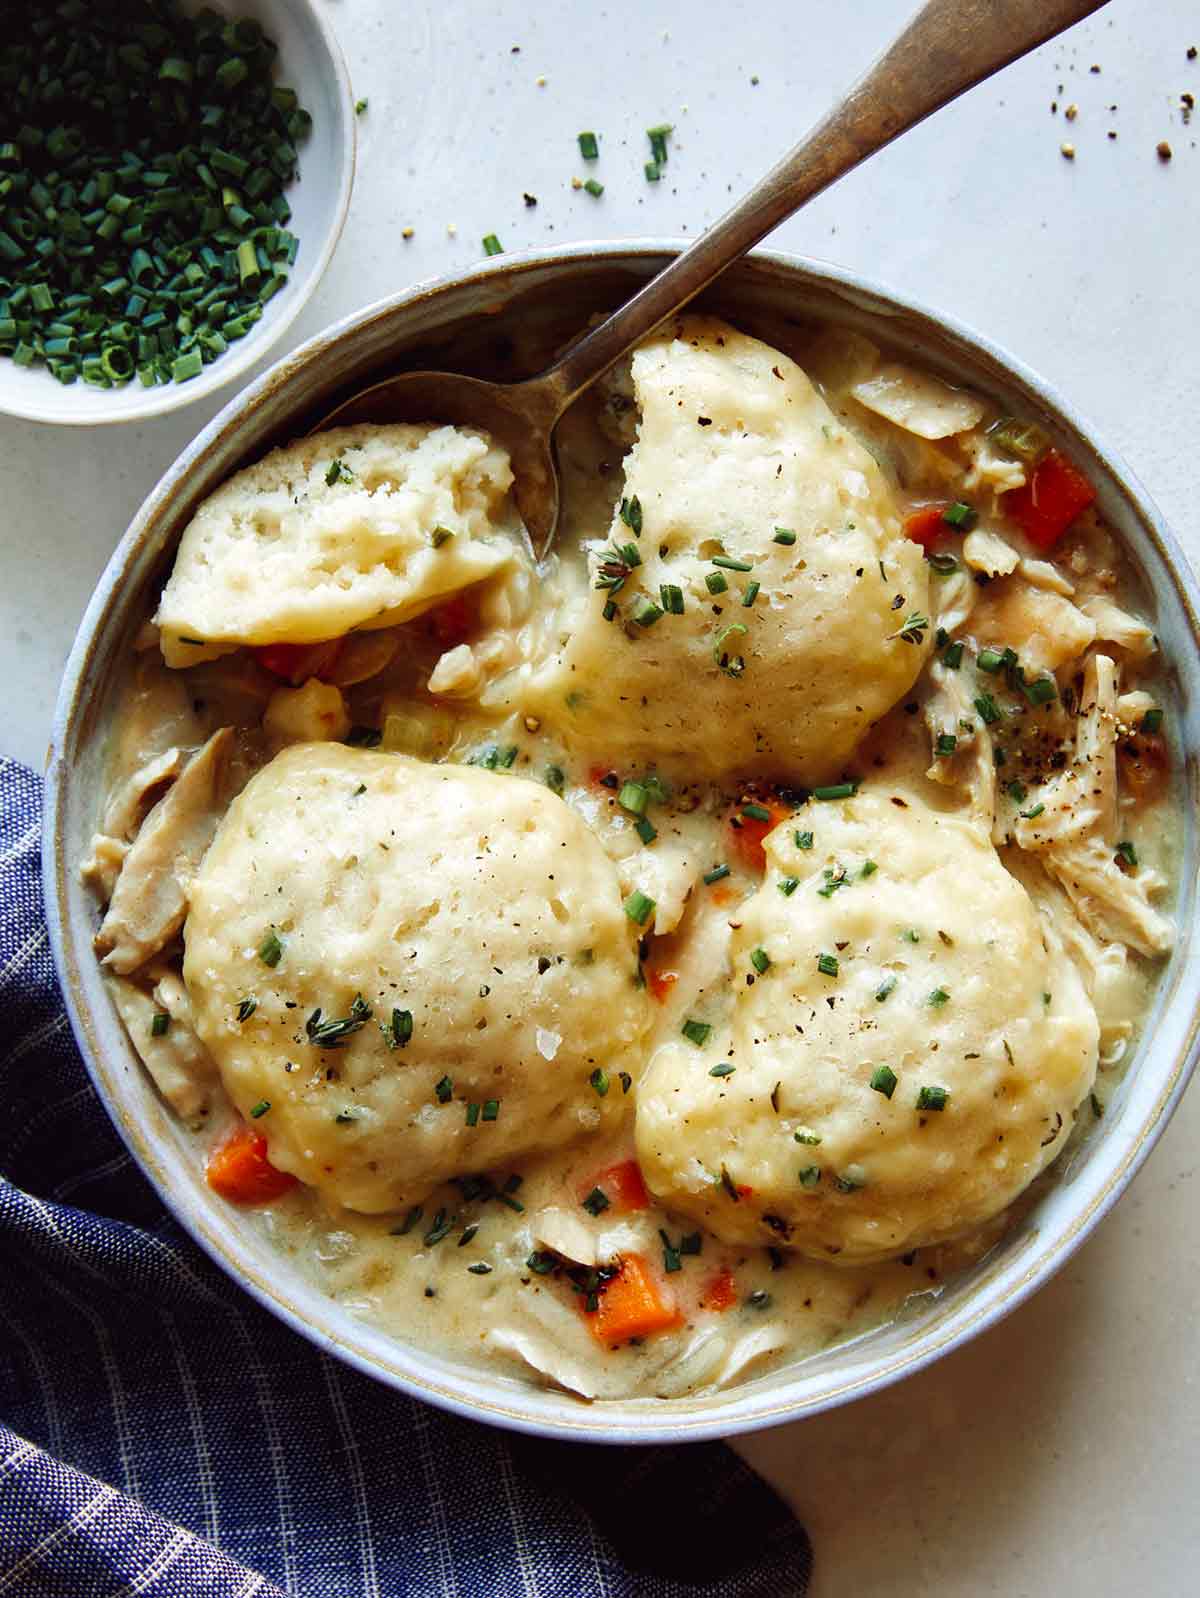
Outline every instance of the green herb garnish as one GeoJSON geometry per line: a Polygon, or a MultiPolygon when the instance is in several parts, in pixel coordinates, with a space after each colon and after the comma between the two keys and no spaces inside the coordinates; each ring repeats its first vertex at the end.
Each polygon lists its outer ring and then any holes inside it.
{"type": "Polygon", "coordinates": [[[691,1019],[684,1021],[680,1033],[697,1047],[705,1047],[712,1031],[712,1025],[691,1019]]]}
{"type": "Polygon", "coordinates": [[[916,1110],[921,1111],[930,1111],[939,1112],[944,1111],[950,1094],[948,1089],[940,1086],[922,1086],[919,1090],[916,1100],[916,1110]]]}
{"type": "Polygon", "coordinates": [[[269,967],[276,967],[280,962],[284,949],[284,943],[273,928],[268,931],[258,949],[258,958],[269,967]]]}
{"type": "Polygon", "coordinates": [[[898,1080],[896,1073],[886,1064],[877,1067],[872,1073],[869,1084],[870,1088],[890,1100],[895,1090],[898,1080]]]}

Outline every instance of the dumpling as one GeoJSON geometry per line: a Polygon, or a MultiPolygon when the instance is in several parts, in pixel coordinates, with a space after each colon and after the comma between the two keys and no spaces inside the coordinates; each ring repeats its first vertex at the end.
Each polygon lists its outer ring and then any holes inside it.
{"type": "Polygon", "coordinates": [[[189,666],[235,646],[321,642],[358,629],[384,628],[418,615],[444,598],[503,569],[513,559],[514,545],[504,535],[512,473],[506,453],[482,434],[447,426],[396,424],[338,428],[294,442],[233,476],[201,505],[186,529],[157,613],[164,659],[173,667],[189,666]]]}
{"type": "Polygon", "coordinates": [[[563,612],[559,645],[530,685],[535,707],[585,753],[630,764],[657,762],[701,779],[760,773],[813,783],[838,772],[867,729],[912,687],[928,650],[928,578],[920,547],[905,538],[889,488],[873,458],[836,420],[803,371],[782,353],[711,318],[683,317],[635,351],[631,369],[641,415],[637,441],[625,462],[624,511],[614,513],[609,548],[590,551],[590,588],[563,612]]]}
{"type": "Polygon", "coordinates": [[[649,1005],[637,981],[636,926],[623,911],[615,870],[586,826],[554,792],[518,777],[326,743],[288,748],[255,776],[229,810],[191,890],[184,969],[197,1032],[214,1057],[232,1101],[268,1139],[271,1161],[346,1207],[373,1214],[419,1201],[436,1183],[560,1145],[610,1126],[622,1115],[622,1069],[632,1072],[649,1005]]]}
{"type": "Polygon", "coordinates": [[[1001,863],[984,832],[901,791],[884,790],[829,803],[814,803],[765,839],[768,868],[762,887],[741,909],[730,947],[736,991],[731,1017],[699,1048],[685,1037],[657,1051],[639,1088],[635,1129],[646,1182],[669,1206],[700,1218],[724,1240],[777,1243],[844,1264],[875,1260],[965,1233],[1002,1211],[1065,1146],[1076,1109],[1093,1084],[1098,1048],[1097,1017],[1069,957],[1048,950],[1032,900],[1001,863]]]}

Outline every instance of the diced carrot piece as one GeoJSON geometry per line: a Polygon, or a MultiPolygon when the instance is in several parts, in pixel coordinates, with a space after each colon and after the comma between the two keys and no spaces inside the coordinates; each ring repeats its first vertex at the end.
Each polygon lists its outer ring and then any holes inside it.
{"type": "Polygon", "coordinates": [[[210,1155],[206,1169],[206,1178],[209,1185],[220,1196],[233,1203],[251,1205],[269,1202],[281,1196],[296,1184],[295,1177],[272,1166],[267,1157],[267,1140],[250,1127],[243,1125],[210,1155]]]}
{"type": "Polygon", "coordinates": [[[918,543],[927,551],[933,549],[949,531],[944,519],[944,512],[948,508],[946,502],[922,507],[905,518],[903,529],[905,536],[918,543]]]}
{"type": "Polygon", "coordinates": [[[753,1187],[745,1184],[737,1184],[736,1191],[739,1199],[744,1199],[752,1197],[754,1193],[753,1187]]]}
{"type": "Polygon", "coordinates": [[[723,1312],[733,1307],[739,1301],[733,1272],[727,1267],[722,1267],[707,1283],[703,1289],[700,1302],[702,1307],[719,1312],[723,1312]]]}
{"type": "Polygon", "coordinates": [[[598,1309],[585,1316],[596,1340],[610,1346],[670,1329],[680,1324],[682,1317],[673,1299],[659,1283],[647,1261],[640,1255],[631,1253],[621,1257],[619,1273],[606,1284],[599,1296],[598,1309]]]}
{"type": "Polygon", "coordinates": [[[730,830],[733,848],[745,865],[754,871],[763,872],[766,863],[763,840],[770,831],[793,813],[792,808],[778,799],[768,798],[740,802],[730,817],[730,830]],[[769,811],[770,820],[747,816],[743,813],[747,802],[769,811]]]}
{"type": "Polygon", "coordinates": [[[1096,498],[1095,490],[1083,474],[1059,451],[1051,449],[1042,458],[1024,487],[1007,492],[1003,498],[1004,509],[1016,521],[1029,540],[1040,550],[1049,551],[1078,517],[1096,498]]]}
{"type": "Polygon", "coordinates": [[[253,652],[258,664],[273,675],[296,686],[313,677],[318,677],[333,665],[342,649],[342,640],[338,639],[310,645],[279,643],[258,647],[253,652]]]}
{"type": "Polygon", "coordinates": [[[645,972],[647,985],[653,997],[660,1003],[665,1001],[678,980],[677,972],[651,969],[645,972]]]}
{"type": "Polygon", "coordinates": [[[629,1160],[600,1171],[582,1192],[589,1193],[597,1186],[609,1197],[611,1208],[617,1212],[628,1212],[644,1210],[649,1206],[650,1200],[637,1160],[629,1160]]]}
{"type": "Polygon", "coordinates": [[[711,898],[713,903],[720,907],[732,902],[736,896],[733,889],[725,884],[722,884],[712,891],[711,898]]]}
{"type": "Polygon", "coordinates": [[[464,642],[476,628],[477,618],[473,606],[465,595],[459,594],[429,613],[429,623],[434,639],[444,651],[464,642]]]}

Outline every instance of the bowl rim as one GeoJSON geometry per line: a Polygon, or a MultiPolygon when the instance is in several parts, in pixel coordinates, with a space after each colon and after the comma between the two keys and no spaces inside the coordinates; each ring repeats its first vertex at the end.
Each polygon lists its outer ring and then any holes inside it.
{"type": "MultiPolygon", "coordinates": [[[[730,1401],[713,1413],[685,1415],[666,1399],[604,1421],[607,1405],[570,1399],[576,1413],[556,1419],[529,1414],[515,1398],[467,1396],[466,1366],[438,1375],[381,1364],[365,1348],[350,1346],[332,1328],[309,1321],[285,1294],[257,1272],[236,1238],[219,1233],[177,1200],[161,1171],[150,1140],[106,1082],[95,1030],[81,979],[80,951],[69,938],[69,895],[72,884],[65,848],[71,731],[88,703],[90,665],[127,567],[152,535],[161,502],[200,465],[213,444],[261,401],[355,330],[448,291],[574,263],[651,265],[678,254],[691,240],[637,236],[515,252],[420,281],[338,320],[277,361],[222,409],[175,460],[148,495],[115,550],[84,614],[63,674],[47,756],[42,878],[51,947],[74,1035],[93,1085],[120,1136],[174,1218],[215,1263],[260,1304],[312,1343],[370,1377],[455,1414],[537,1436],[620,1445],[729,1438],[822,1412],[876,1392],[925,1367],[1006,1317],[1063,1266],[1106,1215],[1148,1157],[1168,1123],[1200,1058],[1200,1004],[1180,990],[1173,1003],[1190,1007],[1174,1057],[1132,1133],[1114,1143],[1093,1197],[1048,1239],[1039,1233],[1002,1296],[980,1284],[980,1299],[906,1349],[881,1357],[872,1368],[840,1378],[812,1397],[769,1391],[746,1402],[744,1385],[717,1395],[730,1401]],[[742,1395],[742,1412],[724,1413],[742,1395]]],[[[961,322],[851,270],[790,252],[755,250],[752,259],[876,316],[899,311],[992,363],[1037,399],[1056,422],[1094,455],[1138,514],[1186,620],[1193,652],[1200,657],[1200,583],[1154,503],[1126,464],[1049,384],[1018,360],[961,322]]],[[[411,1368],[427,1358],[415,1345],[398,1343],[411,1368]]],[[[1139,1068],[1144,1073],[1154,1054],[1148,1048],[1139,1068]]]]}
{"type": "Polygon", "coordinates": [[[253,329],[235,350],[209,365],[198,379],[143,390],[144,403],[124,413],[85,415],[31,400],[0,398],[0,413],[20,420],[65,427],[109,427],[137,423],[174,412],[210,396],[240,378],[276,346],[309,303],[321,283],[343,233],[349,210],[357,164],[357,119],[354,112],[354,95],[349,68],[332,24],[313,0],[288,0],[306,11],[320,40],[334,79],[335,97],[341,103],[344,132],[340,146],[333,214],[303,292],[296,295],[265,326],[260,322],[261,336],[253,329]]]}

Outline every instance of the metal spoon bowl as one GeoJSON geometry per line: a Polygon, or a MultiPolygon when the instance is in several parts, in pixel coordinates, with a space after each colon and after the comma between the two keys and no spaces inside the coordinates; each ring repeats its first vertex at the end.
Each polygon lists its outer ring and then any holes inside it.
{"type": "Polygon", "coordinates": [[[559,517],[560,485],[552,435],[560,417],[579,395],[650,332],[683,307],[783,220],[854,167],[957,96],[1100,8],[1108,0],[928,0],[909,25],[831,111],[749,193],[648,284],[541,374],[517,383],[498,384],[459,374],[425,371],[398,373],[345,400],[324,418],[321,427],[357,422],[436,421],[477,427],[493,435],[508,449],[514,471],[516,500],[537,558],[545,558],[554,543],[559,517]]]}

